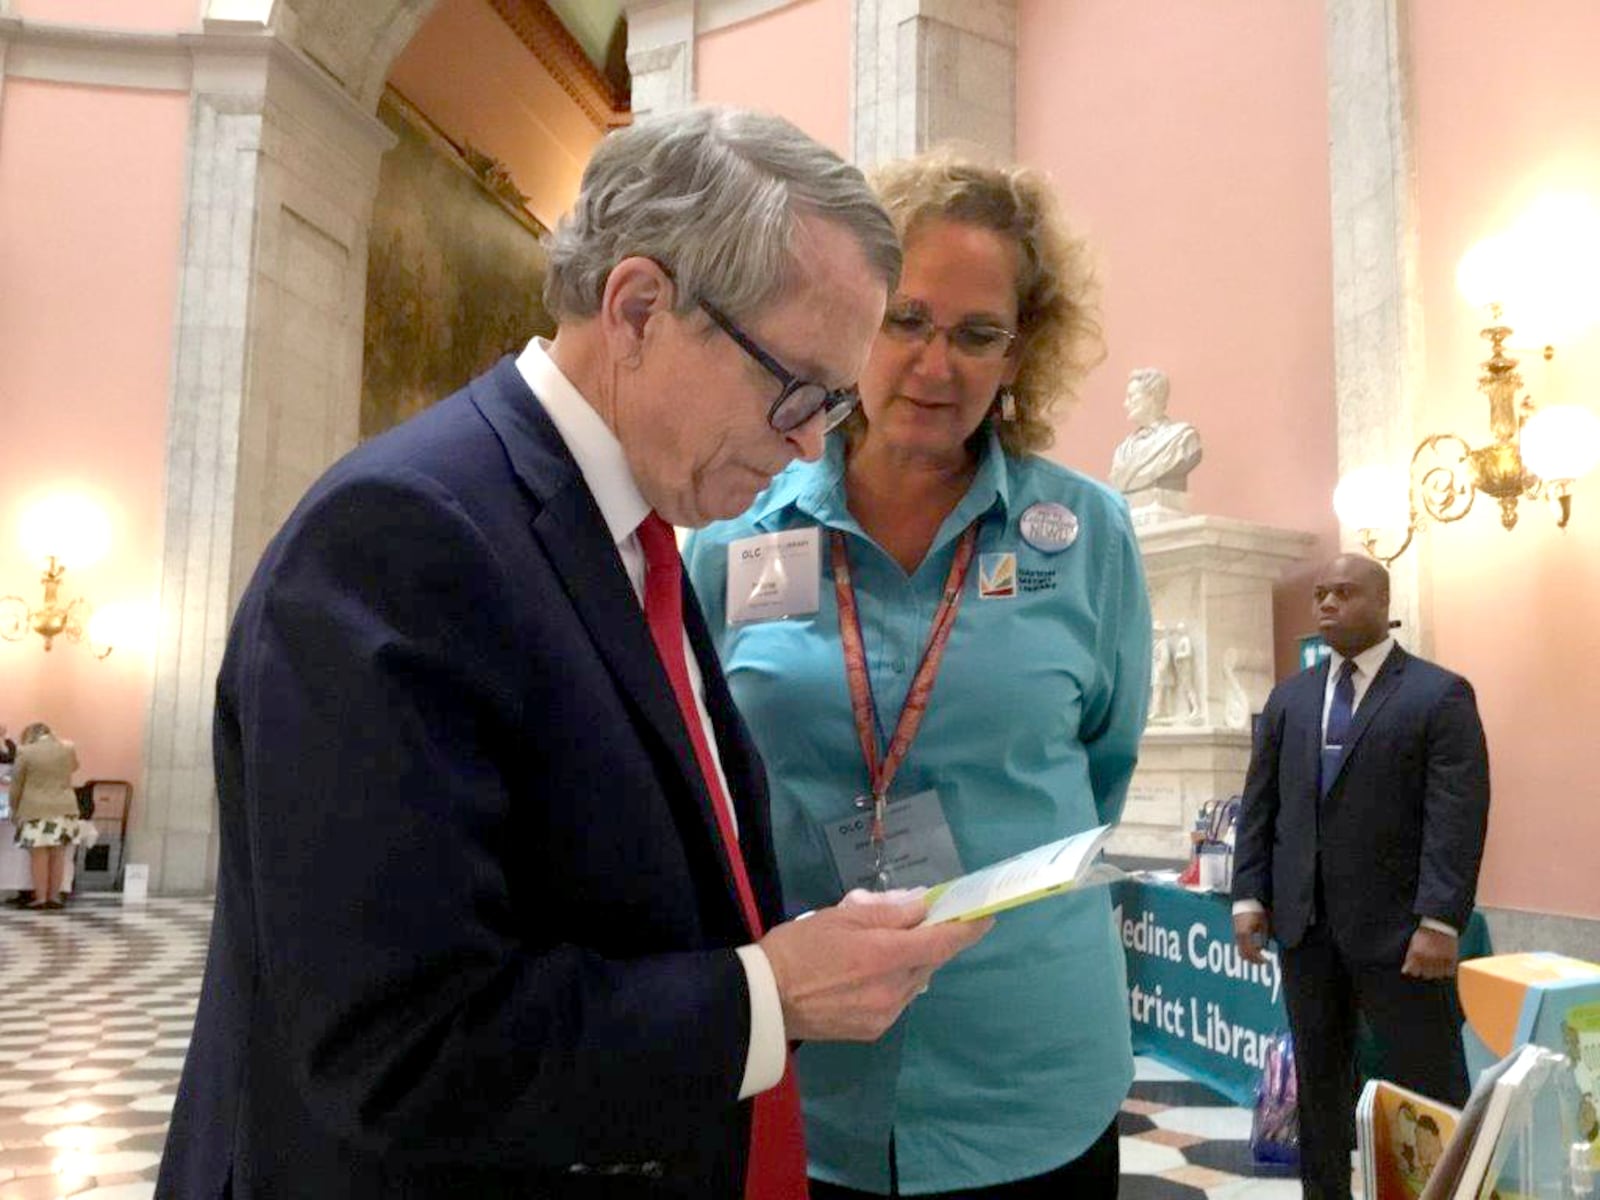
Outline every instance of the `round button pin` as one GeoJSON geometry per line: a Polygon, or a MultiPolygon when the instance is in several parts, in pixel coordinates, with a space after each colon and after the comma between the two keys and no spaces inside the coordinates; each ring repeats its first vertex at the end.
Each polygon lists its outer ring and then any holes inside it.
{"type": "Polygon", "coordinates": [[[1039,502],[1025,509],[1020,521],[1020,532],[1023,539],[1031,546],[1044,553],[1053,554],[1070,547],[1078,537],[1080,526],[1078,518],[1066,505],[1053,502],[1039,502]]]}

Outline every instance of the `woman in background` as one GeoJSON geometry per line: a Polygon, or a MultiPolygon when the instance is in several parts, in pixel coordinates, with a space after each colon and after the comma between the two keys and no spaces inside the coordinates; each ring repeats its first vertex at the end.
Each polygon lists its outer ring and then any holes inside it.
{"type": "MultiPolygon", "coordinates": [[[[860,382],[861,406],[817,463],[793,463],[742,517],[695,534],[686,557],[737,700],[771,774],[773,825],[787,902],[795,911],[833,903],[854,886],[927,884],[1119,818],[1148,708],[1152,628],[1141,562],[1124,501],[1107,487],[1037,456],[1052,439],[1051,406],[1072,394],[1100,351],[1086,247],[1068,233],[1047,185],[1039,175],[928,156],[886,168],[876,182],[905,245],[905,270],[860,382]],[[878,838],[840,836],[855,821],[871,828],[877,810],[890,815],[878,838]],[[888,835],[924,863],[894,870],[888,835]],[[763,570],[782,542],[784,568],[763,570]]],[[[815,1200],[864,1195],[1115,1196],[1118,1172],[1116,1116],[1133,1076],[1123,959],[1103,887],[1006,912],[986,940],[944,969],[889,1033],[874,1045],[805,1045],[797,1055],[815,1200]]]]}
{"type": "Polygon", "coordinates": [[[31,909],[57,910],[64,906],[58,898],[63,882],[65,856],[78,839],[81,821],[71,778],[79,766],[73,743],[57,740],[47,725],[35,722],[23,730],[12,774],[10,794],[16,844],[30,851],[34,897],[25,907],[31,909]]]}

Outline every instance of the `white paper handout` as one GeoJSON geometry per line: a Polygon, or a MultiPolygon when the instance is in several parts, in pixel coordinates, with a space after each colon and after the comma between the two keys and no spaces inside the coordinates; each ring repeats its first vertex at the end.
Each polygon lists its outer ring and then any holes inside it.
{"type": "Polygon", "coordinates": [[[1122,873],[1098,861],[1101,849],[1115,827],[1105,825],[1044,845],[930,889],[930,908],[924,924],[975,919],[1080,887],[1111,881],[1122,873]]]}

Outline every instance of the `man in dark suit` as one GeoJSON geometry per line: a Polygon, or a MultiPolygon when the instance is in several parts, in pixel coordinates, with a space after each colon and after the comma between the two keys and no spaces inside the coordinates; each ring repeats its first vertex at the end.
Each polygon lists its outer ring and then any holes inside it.
{"type": "Polygon", "coordinates": [[[859,173],[779,119],[705,110],[641,121],[605,140],[588,167],[574,211],[552,238],[546,299],[561,327],[417,418],[349,455],[313,487],[266,552],[236,616],[218,687],[215,744],[221,827],[217,906],[206,979],[157,1190],[164,1197],[803,1197],[804,1164],[788,1041],[876,1038],[946,961],[984,928],[921,927],[922,899],[857,900],[783,923],[760,763],[732,704],[669,529],[734,515],[791,459],[819,455],[825,422],[845,409],[899,269],[898,243],[859,173]]]}
{"type": "Polygon", "coordinates": [[[1278,942],[1299,1082],[1302,1177],[1308,1197],[1349,1197],[1354,1131],[1356,1016],[1363,1016],[1375,1034],[1382,1076],[1449,1104],[1462,1105],[1469,1094],[1454,981],[1459,936],[1471,914],[1487,821],[1489,778],[1486,744],[1468,681],[1401,649],[1389,635],[1389,580],[1383,566],[1365,557],[1346,555],[1327,564],[1314,586],[1314,612],[1332,657],[1277,686],[1266,703],[1247,778],[1237,840],[1234,891],[1234,932],[1241,955],[1259,962],[1269,932],[1278,942]]]}

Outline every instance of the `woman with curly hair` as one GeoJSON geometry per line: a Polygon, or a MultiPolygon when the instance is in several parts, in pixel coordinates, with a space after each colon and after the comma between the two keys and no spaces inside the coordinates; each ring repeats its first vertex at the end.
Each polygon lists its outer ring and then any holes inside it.
{"type": "Polygon", "coordinates": [[[12,775],[10,794],[16,844],[30,851],[33,882],[33,899],[25,908],[53,910],[64,907],[58,898],[64,876],[65,856],[78,840],[81,822],[71,779],[79,764],[73,743],[57,740],[47,724],[35,722],[23,730],[12,775]]]}
{"type": "MultiPolygon", "coordinates": [[[[686,556],[733,689],[771,773],[773,827],[787,903],[798,911],[889,888],[931,883],[1119,818],[1148,707],[1152,625],[1140,558],[1124,501],[1108,487],[1037,455],[1053,438],[1052,412],[1102,356],[1086,245],[1070,233],[1042,177],[933,154],[885,168],[875,182],[904,242],[905,268],[860,381],[860,406],[817,462],[792,464],[742,517],[697,533],[686,556]]],[[[862,1195],[1115,1196],[1118,1173],[1116,1116],[1133,1074],[1122,955],[1105,889],[1087,889],[1005,913],[986,940],[944,969],[887,1035],[872,1045],[804,1045],[797,1055],[815,1200],[862,1195]]]]}

